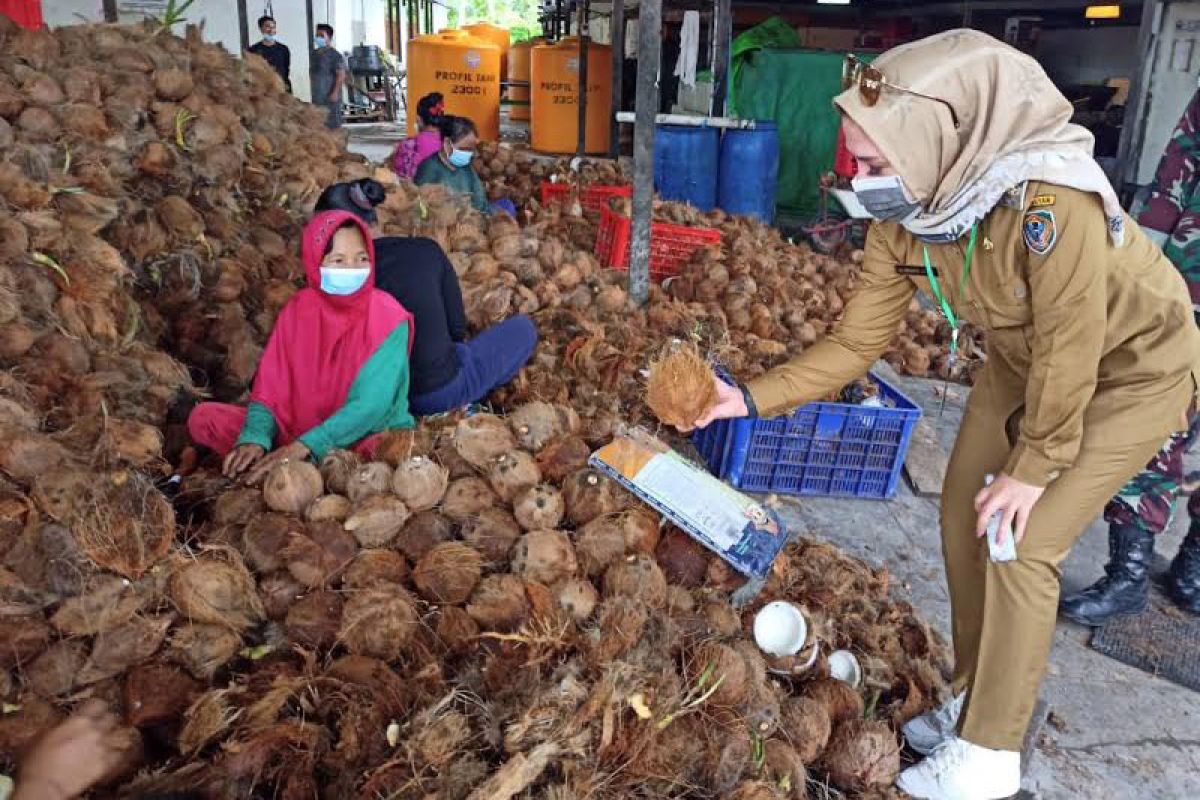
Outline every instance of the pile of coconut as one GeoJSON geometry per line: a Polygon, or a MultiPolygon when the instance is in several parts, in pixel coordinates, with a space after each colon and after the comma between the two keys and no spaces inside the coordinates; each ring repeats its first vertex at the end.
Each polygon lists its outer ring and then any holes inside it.
{"type": "MultiPolygon", "coordinates": [[[[790,599],[806,608],[821,654],[847,647],[860,655],[867,681],[850,694],[827,680],[823,656],[797,674],[797,664],[765,665],[745,634],[753,606],[734,612],[727,599],[740,580],[721,562],[585,465],[590,451],[610,439],[615,421],[645,419],[643,369],[666,337],[696,335],[708,350],[736,340],[724,310],[656,288],[646,309],[629,308],[621,274],[603,270],[591,254],[596,222],[572,207],[543,207],[523,227],[503,217],[486,220],[441,188],[394,183],[380,215],[386,231],[432,236],[444,245],[460,274],[475,329],[516,313],[533,313],[544,339],[532,365],[497,401],[506,417],[481,415],[391,437],[371,464],[339,452],[318,466],[289,465],[258,487],[234,486],[209,473],[196,473],[174,505],[158,490],[183,442],[179,399],[238,399],[245,391],[275,317],[302,280],[297,235],[319,191],[330,183],[377,173],[326,130],[310,107],[285,95],[273,70],[255,58],[239,61],[193,32],[179,39],[153,26],[20,31],[0,17],[0,633],[0,771],[9,772],[31,742],[85,697],[101,697],[122,715],[129,756],[100,795],[192,786],[242,797],[512,796],[529,790],[607,796],[804,796],[806,773],[858,793],[885,785],[897,765],[895,724],[935,701],[942,690],[943,650],[909,607],[888,597],[886,576],[822,544],[800,543],[779,560],[762,599],[790,599]]],[[[725,219],[723,255],[745,234],[806,261],[808,254],[749,222],[725,219]]],[[[658,213],[678,220],[693,212],[666,203],[658,213]]]]}
{"type": "Polygon", "coordinates": [[[561,157],[556,158],[534,153],[527,148],[509,143],[484,142],[479,145],[474,165],[488,191],[490,199],[511,199],[519,209],[537,210],[541,203],[542,193],[541,186],[544,181],[564,182],[581,189],[594,184],[609,186],[627,185],[632,181],[616,162],[604,159],[561,157]]]}

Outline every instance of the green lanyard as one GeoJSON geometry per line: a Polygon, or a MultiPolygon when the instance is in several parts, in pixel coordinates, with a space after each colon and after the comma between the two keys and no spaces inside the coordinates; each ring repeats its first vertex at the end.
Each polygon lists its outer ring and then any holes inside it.
{"type": "MultiPolygon", "coordinates": [[[[924,266],[934,294],[941,307],[944,315],[951,326],[952,330],[950,352],[951,363],[956,359],[960,324],[959,320],[943,294],[930,260],[927,247],[923,247],[924,266]]],[[[961,292],[967,286],[973,255],[978,237],[978,225],[972,227],[968,244],[964,259],[961,292]]]]}

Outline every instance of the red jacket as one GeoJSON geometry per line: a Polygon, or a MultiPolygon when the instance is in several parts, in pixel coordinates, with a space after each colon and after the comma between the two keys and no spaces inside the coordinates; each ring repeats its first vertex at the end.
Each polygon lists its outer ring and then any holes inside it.
{"type": "Polygon", "coordinates": [[[0,0],[0,15],[7,16],[21,26],[30,29],[41,28],[44,24],[41,8],[41,0],[0,0]]]}

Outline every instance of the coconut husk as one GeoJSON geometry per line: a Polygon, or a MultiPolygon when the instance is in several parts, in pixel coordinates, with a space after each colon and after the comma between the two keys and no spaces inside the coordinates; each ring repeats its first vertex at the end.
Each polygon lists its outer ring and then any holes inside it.
{"type": "Polygon", "coordinates": [[[689,342],[672,346],[652,363],[647,381],[646,402],[657,418],[665,424],[688,430],[717,404],[716,377],[711,366],[701,355],[694,343],[689,342]]]}
{"type": "Polygon", "coordinates": [[[805,687],[805,694],[823,705],[832,723],[836,727],[839,723],[862,718],[864,711],[863,699],[857,691],[844,682],[831,678],[824,678],[808,683],[805,687]]]}
{"type": "Polygon", "coordinates": [[[468,612],[463,608],[456,606],[443,606],[438,611],[435,628],[435,633],[444,646],[452,653],[460,655],[473,651],[477,646],[477,640],[480,630],[479,626],[468,612]]]}
{"type": "Polygon", "coordinates": [[[289,538],[288,543],[280,555],[289,573],[304,586],[311,588],[320,588],[336,582],[358,553],[358,544],[354,537],[335,522],[319,522],[311,524],[308,537],[293,533],[289,538]]]}
{"type": "Polygon", "coordinates": [[[579,436],[569,435],[554,439],[537,451],[537,463],[545,480],[554,483],[559,483],[575,471],[586,468],[592,450],[579,436]]]}
{"type": "Polygon", "coordinates": [[[258,593],[268,619],[281,622],[286,616],[288,610],[294,602],[302,596],[306,589],[287,572],[278,572],[261,578],[258,583],[258,593]]]}
{"type": "Polygon", "coordinates": [[[454,534],[454,526],[448,518],[434,511],[422,511],[413,515],[404,526],[394,542],[394,546],[412,562],[416,562],[437,544],[450,540],[454,534]]]}
{"type": "Polygon", "coordinates": [[[459,604],[467,601],[482,575],[482,558],[478,552],[469,546],[458,542],[447,542],[435,546],[413,567],[413,582],[421,596],[432,603],[445,604],[459,604]]]}
{"type": "Polygon", "coordinates": [[[456,428],[454,434],[454,448],[461,457],[477,469],[486,469],[490,463],[502,455],[515,449],[516,442],[509,428],[501,418],[490,414],[476,414],[461,421],[456,428]]]}
{"type": "Polygon", "coordinates": [[[498,496],[506,503],[510,503],[519,493],[540,483],[542,478],[539,468],[531,455],[525,451],[515,450],[502,455],[492,463],[488,476],[489,481],[498,496]]]}
{"type": "Polygon", "coordinates": [[[411,692],[406,686],[404,680],[383,661],[360,655],[346,655],[333,662],[325,672],[325,676],[343,683],[354,685],[370,691],[375,704],[382,708],[398,712],[406,706],[411,692]]]}
{"type": "Polygon", "coordinates": [[[375,458],[383,461],[394,467],[398,467],[410,459],[422,456],[427,458],[433,450],[433,439],[429,431],[423,428],[399,430],[388,430],[379,435],[375,445],[374,454],[375,458]]]}
{"type": "Polygon", "coordinates": [[[644,606],[627,597],[619,596],[603,600],[595,612],[596,622],[587,632],[588,661],[597,666],[603,666],[625,655],[640,641],[648,620],[648,613],[644,606]]]}
{"type": "Polygon", "coordinates": [[[379,549],[362,550],[346,570],[342,580],[343,588],[350,589],[383,588],[402,585],[410,575],[409,567],[403,556],[393,550],[379,549]]]}
{"type": "Polygon", "coordinates": [[[790,795],[781,790],[777,785],[764,781],[745,781],[736,786],[727,796],[731,800],[779,800],[790,795]]]}
{"type": "Polygon", "coordinates": [[[591,521],[575,534],[575,547],[582,573],[591,578],[601,577],[609,567],[624,557],[626,550],[626,537],[619,519],[615,516],[604,516],[591,521]]]}
{"type": "Polygon", "coordinates": [[[708,686],[713,686],[717,680],[720,684],[709,698],[709,702],[714,706],[732,708],[737,706],[745,699],[750,688],[748,684],[748,672],[745,661],[737,650],[729,646],[713,641],[702,643],[692,654],[687,663],[688,680],[694,685],[700,683],[706,672],[709,676],[706,682],[708,686]]]}
{"type": "Polygon", "coordinates": [[[125,719],[128,724],[138,728],[152,727],[178,720],[200,693],[201,685],[180,669],[168,663],[153,661],[133,668],[126,674],[123,686],[125,719]]]}
{"type": "Polygon", "coordinates": [[[94,635],[128,621],[152,600],[153,596],[142,584],[131,584],[127,581],[116,577],[100,577],[80,594],[64,601],[58,608],[50,620],[55,629],[63,636],[85,636],[94,635]]]}
{"type": "Polygon", "coordinates": [[[600,600],[598,592],[592,582],[584,578],[572,578],[559,583],[553,588],[560,606],[578,625],[586,622],[591,616],[600,600]]]}
{"type": "Polygon", "coordinates": [[[241,551],[245,556],[248,563],[257,573],[264,574],[274,572],[282,568],[284,562],[281,555],[292,534],[303,535],[307,532],[305,526],[293,517],[276,513],[262,513],[251,519],[242,534],[242,544],[241,551]]]}
{"type": "Polygon", "coordinates": [[[589,468],[575,472],[563,484],[563,495],[567,518],[576,526],[582,526],[599,517],[619,512],[625,509],[629,502],[628,495],[612,480],[597,470],[589,468]]]}
{"type": "Polygon", "coordinates": [[[513,511],[515,518],[524,530],[554,529],[561,523],[565,514],[565,504],[562,494],[551,485],[543,484],[521,492],[514,500],[513,511]]]}
{"type": "Polygon", "coordinates": [[[103,632],[95,638],[90,656],[75,677],[79,686],[95,683],[118,675],[130,667],[148,659],[158,652],[174,619],[169,615],[154,617],[136,617],[125,623],[103,632]]]}
{"type": "Polygon", "coordinates": [[[895,734],[886,724],[878,721],[856,719],[843,722],[836,726],[821,764],[835,785],[845,790],[861,792],[892,785],[900,771],[900,747],[895,734]]]}
{"type": "Polygon", "coordinates": [[[513,547],[522,534],[522,530],[511,514],[501,508],[486,508],[474,517],[463,522],[460,531],[463,540],[470,545],[488,562],[500,565],[507,564],[513,547]]]}
{"type": "Polygon", "coordinates": [[[226,549],[208,551],[208,555],[183,564],[172,573],[169,585],[169,594],[176,607],[187,620],[224,626],[235,631],[242,631],[258,623],[264,617],[264,610],[258,598],[254,581],[236,553],[226,549]]]}
{"type": "Polygon", "coordinates": [[[52,632],[50,627],[40,615],[0,615],[0,669],[8,669],[30,662],[47,648],[51,640],[52,632]]]}
{"type": "Polygon", "coordinates": [[[530,611],[523,581],[514,574],[498,574],[484,577],[474,591],[466,608],[469,615],[483,630],[508,632],[517,629],[526,619],[530,611]]]}
{"type": "Polygon", "coordinates": [[[303,515],[308,522],[323,522],[327,521],[344,522],[351,514],[353,510],[353,505],[348,498],[334,494],[320,496],[310,504],[303,515]]]}
{"type": "Polygon", "coordinates": [[[213,504],[212,519],[217,525],[244,525],[249,523],[266,508],[261,491],[251,488],[244,488],[227,491],[218,496],[213,504]]]}
{"type": "Polygon", "coordinates": [[[411,511],[426,511],[435,508],[442,500],[446,493],[449,482],[449,471],[425,456],[417,456],[403,460],[396,468],[392,481],[392,489],[411,511]]]}
{"type": "Polygon", "coordinates": [[[69,694],[77,685],[78,677],[87,659],[87,650],[84,644],[78,641],[60,640],[49,647],[23,669],[25,681],[29,688],[41,697],[52,699],[69,694]]]}
{"type": "Polygon", "coordinates": [[[198,680],[207,681],[212,680],[219,670],[233,659],[242,647],[241,637],[235,632],[224,626],[207,624],[183,624],[174,629],[171,636],[168,658],[183,667],[198,680]]]}
{"type": "Polygon", "coordinates": [[[351,532],[363,547],[382,547],[392,542],[403,528],[410,516],[409,511],[403,502],[398,498],[389,494],[370,494],[356,501],[352,512],[343,523],[345,529],[351,532]]]}
{"type": "Polygon", "coordinates": [[[578,414],[571,408],[538,401],[521,406],[508,416],[508,422],[516,436],[521,447],[530,452],[541,451],[554,440],[579,432],[581,423],[578,414]]]}
{"type": "Polygon", "coordinates": [[[611,565],[604,573],[604,596],[609,597],[621,595],[636,599],[645,604],[650,610],[659,610],[665,606],[667,593],[667,581],[662,571],[652,557],[641,554],[635,554],[622,559],[611,565]]]}
{"type": "Polygon", "coordinates": [[[302,646],[323,651],[332,647],[338,640],[338,636],[342,621],[344,602],[341,595],[330,591],[316,591],[308,594],[296,601],[289,609],[286,617],[285,628],[289,640],[302,646]]]}
{"type": "Polygon", "coordinates": [[[277,466],[267,475],[263,487],[263,496],[268,507],[275,511],[299,516],[323,492],[323,482],[319,470],[313,465],[305,461],[286,462],[277,466]]]}
{"type": "Polygon", "coordinates": [[[810,697],[791,697],[784,700],[781,706],[781,738],[786,740],[805,765],[814,764],[824,751],[831,733],[831,720],[823,703],[810,697]]]}
{"type": "Polygon", "coordinates": [[[137,421],[112,418],[105,420],[103,432],[98,443],[101,452],[111,461],[122,462],[135,467],[143,467],[162,458],[163,450],[163,438],[161,432],[155,427],[137,421]]]}
{"type": "Polygon", "coordinates": [[[527,533],[518,541],[513,551],[512,566],[513,571],[534,582],[549,585],[573,576],[578,568],[574,547],[565,532],[552,530],[535,530],[527,533]]]}
{"type": "Polygon", "coordinates": [[[384,591],[367,589],[351,593],[347,599],[337,639],[352,653],[374,657],[386,661],[395,661],[404,654],[419,622],[415,607],[415,600],[404,591],[392,589],[384,591]]]}
{"type": "Polygon", "coordinates": [[[350,481],[353,476],[362,465],[360,457],[355,452],[344,450],[331,450],[320,463],[320,472],[327,491],[345,496],[350,481]]]}
{"type": "Polygon", "coordinates": [[[482,478],[470,477],[456,480],[450,484],[442,504],[442,512],[453,521],[462,523],[476,516],[485,509],[492,507],[498,503],[498,499],[489,485],[482,478]]]}
{"type": "Polygon", "coordinates": [[[718,636],[729,637],[737,635],[741,630],[741,620],[729,603],[723,600],[710,600],[703,605],[701,612],[709,631],[713,634],[718,636]]]}
{"type": "Polygon", "coordinates": [[[389,494],[391,490],[393,470],[386,462],[371,462],[362,465],[352,473],[347,482],[345,493],[352,503],[357,504],[373,496],[389,494]]]}
{"type": "Polygon", "coordinates": [[[135,581],[166,555],[174,538],[175,520],[173,507],[146,477],[136,473],[116,472],[100,476],[89,489],[86,496],[79,501],[77,513],[71,515],[70,526],[80,548],[95,564],[135,581]]]}
{"type": "Polygon", "coordinates": [[[90,472],[74,469],[55,469],[37,476],[34,481],[31,497],[44,514],[56,521],[69,523],[80,511],[94,476],[90,472]]]}

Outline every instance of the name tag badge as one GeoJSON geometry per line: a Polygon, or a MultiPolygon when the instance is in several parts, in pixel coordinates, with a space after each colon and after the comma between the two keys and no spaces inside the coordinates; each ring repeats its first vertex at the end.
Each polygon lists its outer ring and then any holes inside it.
{"type": "MultiPolygon", "coordinates": [[[[926,277],[926,270],[924,266],[918,265],[895,265],[895,272],[900,275],[916,277],[926,277]]],[[[933,272],[935,277],[940,275],[938,268],[934,267],[933,272]]]]}

